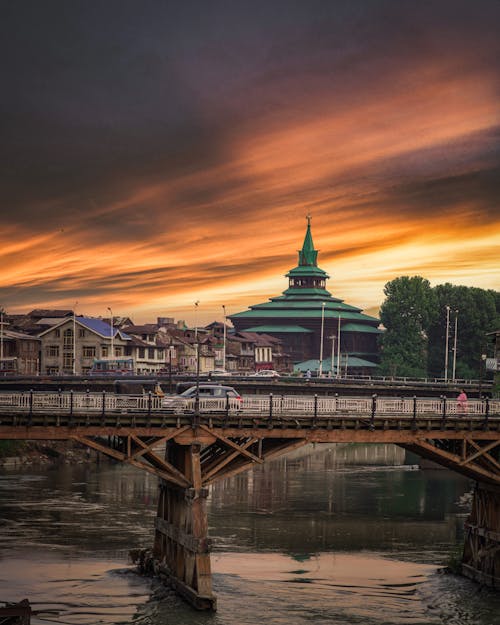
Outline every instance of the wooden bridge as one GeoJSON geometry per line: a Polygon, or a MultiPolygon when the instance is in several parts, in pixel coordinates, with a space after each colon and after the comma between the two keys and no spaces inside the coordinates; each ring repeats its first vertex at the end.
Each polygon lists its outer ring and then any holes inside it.
{"type": "Polygon", "coordinates": [[[155,521],[154,570],[164,575],[195,607],[215,609],[216,601],[212,591],[206,499],[211,482],[239,473],[310,442],[394,443],[469,477],[477,483],[471,515],[466,526],[463,566],[465,574],[500,589],[500,400],[469,400],[465,405],[445,398],[401,397],[369,397],[301,395],[248,395],[241,399],[190,399],[173,408],[162,398],[151,393],[137,396],[100,392],[30,392],[0,393],[0,439],[47,440],[74,440],[118,460],[154,474],[159,478],[158,514],[155,521]]]}

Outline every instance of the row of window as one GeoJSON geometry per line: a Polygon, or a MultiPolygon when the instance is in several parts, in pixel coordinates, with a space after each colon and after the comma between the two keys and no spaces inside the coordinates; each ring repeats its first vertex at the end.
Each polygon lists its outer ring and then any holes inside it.
{"type": "MultiPolygon", "coordinates": [[[[97,355],[97,350],[96,346],[84,346],[82,348],[82,354],[83,358],[95,358],[97,355]]],[[[60,353],[60,345],[46,345],[45,352],[47,357],[59,357],[60,353]]],[[[73,357],[73,346],[72,342],[69,346],[65,343],[63,347],[63,357],[73,357]]],[[[122,346],[114,346],[114,355],[118,357],[123,355],[122,346]]],[[[107,346],[101,346],[101,353],[102,357],[107,357],[109,354],[109,350],[107,346]]]]}

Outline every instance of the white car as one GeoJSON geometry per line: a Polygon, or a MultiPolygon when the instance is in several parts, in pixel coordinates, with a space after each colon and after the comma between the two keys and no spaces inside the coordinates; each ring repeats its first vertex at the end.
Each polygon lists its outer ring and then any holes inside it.
{"type": "Polygon", "coordinates": [[[231,373],[222,369],[216,369],[211,371],[207,374],[211,377],[231,377],[231,373]]]}
{"type": "Polygon", "coordinates": [[[266,377],[270,378],[281,377],[279,373],[278,372],[274,370],[270,370],[266,369],[267,370],[261,370],[255,373],[253,377],[266,377]]]}

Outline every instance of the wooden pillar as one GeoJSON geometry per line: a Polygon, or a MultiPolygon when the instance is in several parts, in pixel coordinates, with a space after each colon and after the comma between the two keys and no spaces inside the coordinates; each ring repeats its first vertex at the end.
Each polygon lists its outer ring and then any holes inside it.
{"type": "Polygon", "coordinates": [[[207,489],[202,487],[200,449],[200,444],[181,445],[169,440],[167,445],[166,460],[185,475],[191,486],[186,488],[161,480],[159,486],[158,514],[155,523],[155,535],[153,552],[161,572],[167,574],[169,583],[197,609],[216,609],[216,599],[212,591],[210,557],[211,544],[208,535],[208,524],[206,507],[207,489]]]}
{"type": "Polygon", "coordinates": [[[462,565],[462,572],[466,576],[490,587],[500,589],[500,488],[483,484],[476,484],[471,513],[465,525],[465,538],[462,565]]]}

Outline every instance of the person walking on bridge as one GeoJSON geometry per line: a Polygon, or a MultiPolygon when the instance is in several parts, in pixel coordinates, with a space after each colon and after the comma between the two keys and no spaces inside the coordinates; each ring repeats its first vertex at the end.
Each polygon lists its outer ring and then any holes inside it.
{"type": "Polygon", "coordinates": [[[465,414],[467,410],[467,396],[464,390],[462,388],[457,398],[457,413],[461,414],[465,414]]]}

